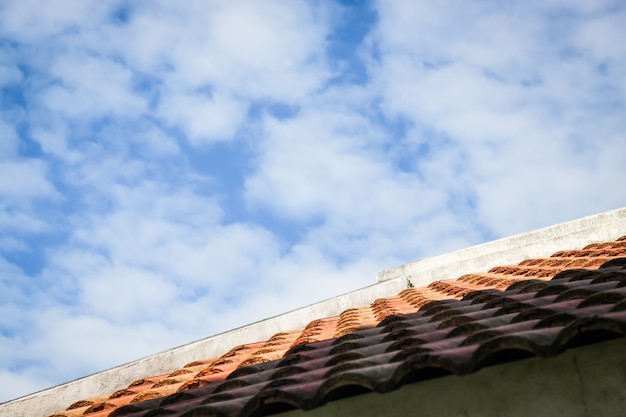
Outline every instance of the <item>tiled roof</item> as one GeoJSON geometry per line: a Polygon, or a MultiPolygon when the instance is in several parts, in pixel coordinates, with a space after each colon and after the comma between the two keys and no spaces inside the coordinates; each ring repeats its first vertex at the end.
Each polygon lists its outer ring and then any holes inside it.
{"type": "Polygon", "coordinates": [[[193,411],[200,415],[246,416],[269,414],[291,408],[311,409],[331,400],[362,392],[387,392],[408,383],[452,373],[467,374],[492,364],[534,355],[550,356],[577,345],[626,334],[626,236],[615,241],[588,245],[584,249],[558,252],[548,258],[526,260],[517,265],[496,267],[487,272],[465,275],[455,280],[439,281],[422,288],[409,288],[392,297],[378,299],[368,306],[346,309],[339,316],[314,320],[304,329],[276,334],[265,341],[235,347],[220,357],[193,362],[169,374],[142,378],[117,392],[76,402],[54,416],[122,417],[177,416],[193,411]]]}

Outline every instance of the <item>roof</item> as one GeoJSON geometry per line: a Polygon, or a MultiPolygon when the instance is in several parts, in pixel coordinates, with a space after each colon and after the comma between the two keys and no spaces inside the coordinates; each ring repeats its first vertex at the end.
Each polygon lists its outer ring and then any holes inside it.
{"type": "MultiPolygon", "coordinates": [[[[456,279],[459,275],[486,271],[497,265],[514,265],[525,259],[547,257],[556,251],[566,248],[581,248],[589,244],[614,240],[626,232],[626,207],[613,210],[535,230],[402,265],[379,273],[378,283],[326,300],[202,339],[71,381],[0,404],[0,415],[42,417],[55,413],[80,399],[93,398],[125,388],[138,378],[148,375],[167,375],[189,363],[222,356],[234,346],[247,345],[268,339],[277,334],[304,328],[314,318],[339,316],[347,308],[369,305],[377,299],[392,297],[410,286],[424,287],[436,280],[456,279]]],[[[443,378],[419,385],[418,390],[451,379],[443,378]]],[[[481,378],[487,370],[478,374],[463,379],[481,378]]],[[[571,354],[577,355],[579,350],[565,353],[559,361],[571,354]]],[[[525,366],[526,361],[517,361],[512,366],[525,366]]],[[[332,406],[343,406],[351,401],[342,401],[332,406]]],[[[395,392],[387,396],[385,401],[395,396],[395,392]]],[[[370,396],[361,396],[359,402],[370,396]]],[[[414,389],[412,384],[406,389],[414,389]]]]}
{"type": "Polygon", "coordinates": [[[302,329],[278,333],[265,340],[233,347],[223,355],[192,362],[173,372],[154,376],[145,375],[122,390],[68,404],[68,409],[53,416],[131,417],[198,415],[248,416],[269,414],[293,408],[312,409],[332,400],[364,392],[388,392],[407,384],[448,374],[464,375],[496,363],[523,358],[530,355],[551,356],[581,344],[592,343],[626,334],[626,235],[614,241],[591,244],[581,249],[560,251],[547,258],[528,259],[516,265],[494,267],[487,272],[467,274],[453,280],[437,281],[423,287],[406,289],[394,296],[380,298],[369,305],[347,309],[337,316],[315,319],[302,329]]]}

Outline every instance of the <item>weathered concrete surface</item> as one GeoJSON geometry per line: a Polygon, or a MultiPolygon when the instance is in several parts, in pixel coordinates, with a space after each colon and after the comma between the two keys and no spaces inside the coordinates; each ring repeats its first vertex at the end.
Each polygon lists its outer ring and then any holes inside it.
{"type": "Polygon", "coordinates": [[[283,417],[385,416],[390,417],[422,416],[453,417],[526,417],[530,416],[609,417],[622,417],[626,411],[626,338],[609,341],[569,350],[558,356],[550,358],[532,358],[485,368],[476,373],[464,376],[452,375],[406,385],[398,390],[383,394],[371,393],[331,402],[322,407],[305,412],[295,410],[279,415],[283,417]]]}
{"type": "Polygon", "coordinates": [[[530,257],[547,256],[558,250],[579,248],[594,242],[612,240],[626,233],[626,208],[624,208],[559,225],[408,264],[379,273],[377,284],[287,313],[204,339],[83,378],[1,404],[0,417],[42,417],[61,410],[78,400],[113,392],[142,377],[167,373],[177,369],[192,361],[220,356],[236,345],[266,340],[275,333],[303,328],[313,319],[334,316],[351,307],[367,305],[379,298],[395,295],[406,287],[409,281],[416,286],[427,285],[436,280],[456,278],[465,273],[485,271],[494,266],[515,263],[530,257]]]}
{"type": "Polygon", "coordinates": [[[379,272],[376,279],[380,282],[401,277],[409,280],[415,287],[424,286],[436,280],[455,279],[464,274],[486,271],[495,266],[516,264],[526,259],[538,257],[546,257],[558,251],[566,249],[579,249],[590,243],[613,240],[626,234],[626,207],[607,212],[494,241],[438,256],[413,262],[379,272]]]}

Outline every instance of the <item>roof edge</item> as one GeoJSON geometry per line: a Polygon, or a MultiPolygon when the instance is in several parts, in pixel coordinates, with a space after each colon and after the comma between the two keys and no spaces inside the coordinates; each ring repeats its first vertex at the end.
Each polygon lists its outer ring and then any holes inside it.
{"type": "Polygon", "coordinates": [[[303,328],[313,319],[336,316],[348,308],[367,305],[379,298],[393,296],[409,286],[425,286],[436,280],[453,279],[467,273],[486,271],[495,266],[518,263],[531,257],[548,256],[559,250],[580,248],[590,243],[613,240],[626,233],[626,207],[502,239],[403,265],[379,272],[376,284],[286,313],[266,319],[165,351],[119,366],[0,404],[0,415],[24,416],[37,417],[60,411],[75,401],[113,392],[126,387],[136,379],[171,372],[192,361],[221,356],[235,346],[265,340],[277,333],[303,328]]]}
{"type": "Polygon", "coordinates": [[[393,296],[408,287],[405,279],[399,278],[376,284],[304,307],[196,341],[84,377],[11,400],[0,404],[0,415],[25,416],[43,416],[60,411],[76,401],[113,392],[126,387],[134,381],[143,377],[166,374],[182,367],[186,364],[194,361],[223,355],[236,346],[265,340],[280,332],[303,328],[314,319],[337,316],[343,311],[351,307],[369,304],[378,298],[393,296]]]}
{"type": "Polygon", "coordinates": [[[467,274],[487,271],[496,266],[516,264],[528,258],[547,257],[559,250],[581,248],[591,243],[614,240],[626,233],[626,207],[625,207],[539,229],[492,241],[456,251],[412,262],[378,272],[377,282],[403,278],[416,287],[425,286],[434,281],[452,279],[467,274]]]}

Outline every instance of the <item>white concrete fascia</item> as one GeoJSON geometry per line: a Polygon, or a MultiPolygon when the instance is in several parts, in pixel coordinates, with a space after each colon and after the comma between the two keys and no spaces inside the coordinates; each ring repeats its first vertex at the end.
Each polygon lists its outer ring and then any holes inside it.
{"type": "Polygon", "coordinates": [[[560,250],[579,249],[591,243],[614,240],[626,234],[626,207],[606,212],[497,240],[438,256],[412,262],[377,273],[377,282],[403,278],[416,287],[425,286],[437,280],[455,279],[465,274],[484,272],[496,266],[516,264],[530,258],[547,257],[560,250]]]}

